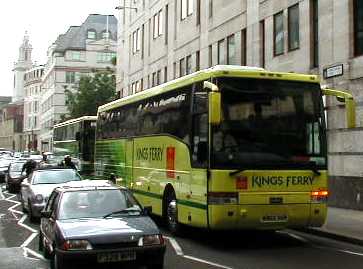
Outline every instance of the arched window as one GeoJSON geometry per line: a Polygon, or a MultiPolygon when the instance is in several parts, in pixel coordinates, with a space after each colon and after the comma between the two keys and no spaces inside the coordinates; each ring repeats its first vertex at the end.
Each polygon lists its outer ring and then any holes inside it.
{"type": "Polygon", "coordinates": [[[90,39],[96,39],[96,31],[94,30],[88,30],[87,33],[87,38],[90,39]]]}

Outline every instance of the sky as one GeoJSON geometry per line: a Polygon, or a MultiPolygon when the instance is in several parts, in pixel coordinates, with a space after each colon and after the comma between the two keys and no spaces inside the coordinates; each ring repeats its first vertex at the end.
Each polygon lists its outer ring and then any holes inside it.
{"type": "Polygon", "coordinates": [[[1,27],[0,52],[0,76],[1,80],[0,87],[0,96],[11,96],[13,93],[13,74],[12,70],[18,58],[19,47],[21,46],[25,32],[26,30],[29,36],[30,42],[33,48],[32,55],[32,60],[37,62],[37,64],[46,64],[46,55],[48,47],[57,39],[58,35],[65,33],[70,26],[77,26],[82,24],[86,19],[89,14],[117,15],[117,10],[114,8],[119,5],[120,0],[27,0],[0,1],[1,10],[0,23],[1,27]]]}

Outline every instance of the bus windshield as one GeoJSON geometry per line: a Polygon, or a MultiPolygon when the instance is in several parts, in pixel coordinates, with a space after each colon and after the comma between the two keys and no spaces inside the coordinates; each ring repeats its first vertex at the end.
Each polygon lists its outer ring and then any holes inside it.
{"type": "Polygon", "coordinates": [[[314,162],[319,167],[326,168],[326,150],[325,123],[319,84],[278,80],[235,78],[225,77],[218,79],[218,85],[222,94],[222,121],[220,125],[212,127],[212,137],[211,164],[213,168],[241,169],[253,167],[275,166],[279,164],[285,167],[291,165],[314,162]]]}

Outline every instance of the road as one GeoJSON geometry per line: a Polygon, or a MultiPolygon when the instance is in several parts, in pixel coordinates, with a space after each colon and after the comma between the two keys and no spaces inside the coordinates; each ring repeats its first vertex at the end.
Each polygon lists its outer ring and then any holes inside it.
{"type": "MultiPolygon", "coordinates": [[[[289,230],[272,233],[268,232],[259,232],[219,233],[193,229],[187,229],[181,238],[172,236],[162,227],[161,228],[167,240],[167,252],[165,258],[165,269],[237,268],[246,269],[258,269],[267,268],[271,269],[292,268],[316,268],[323,269],[342,268],[346,269],[353,268],[361,268],[363,263],[363,247],[289,230]]],[[[9,194],[1,186],[0,191],[0,268],[12,269],[19,268],[24,269],[49,268],[49,261],[45,260],[37,250],[39,225],[29,223],[27,215],[20,212],[20,206],[16,195],[9,194]]]]}

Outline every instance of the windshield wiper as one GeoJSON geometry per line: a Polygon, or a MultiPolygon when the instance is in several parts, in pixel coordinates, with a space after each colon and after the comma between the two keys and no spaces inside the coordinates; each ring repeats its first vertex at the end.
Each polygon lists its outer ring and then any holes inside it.
{"type": "Polygon", "coordinates": [[[105,218],[110,217],[110,216],[124,213],[137,212],[141,213],[141,210],[137,208],[131,207],[133,208],[128,208],[117,211],[110,213],[107,214],[102,217],[105,218]]]}
{"type": "Polygon", "coordinates": [[[307,168],[314,172],[315,175],[320,176],[321,174],[318,169],[315,161],[308,161],[310,162],[299,163],[295,163],[283,162],[273,163],[266,165],[258,165],[248,166],[242,169],[239,169],[235,171],[229,173],[230,176],[233,176],[246,170],[257,169],[272,169],[270,170],[285,168],[307,168]]]}

